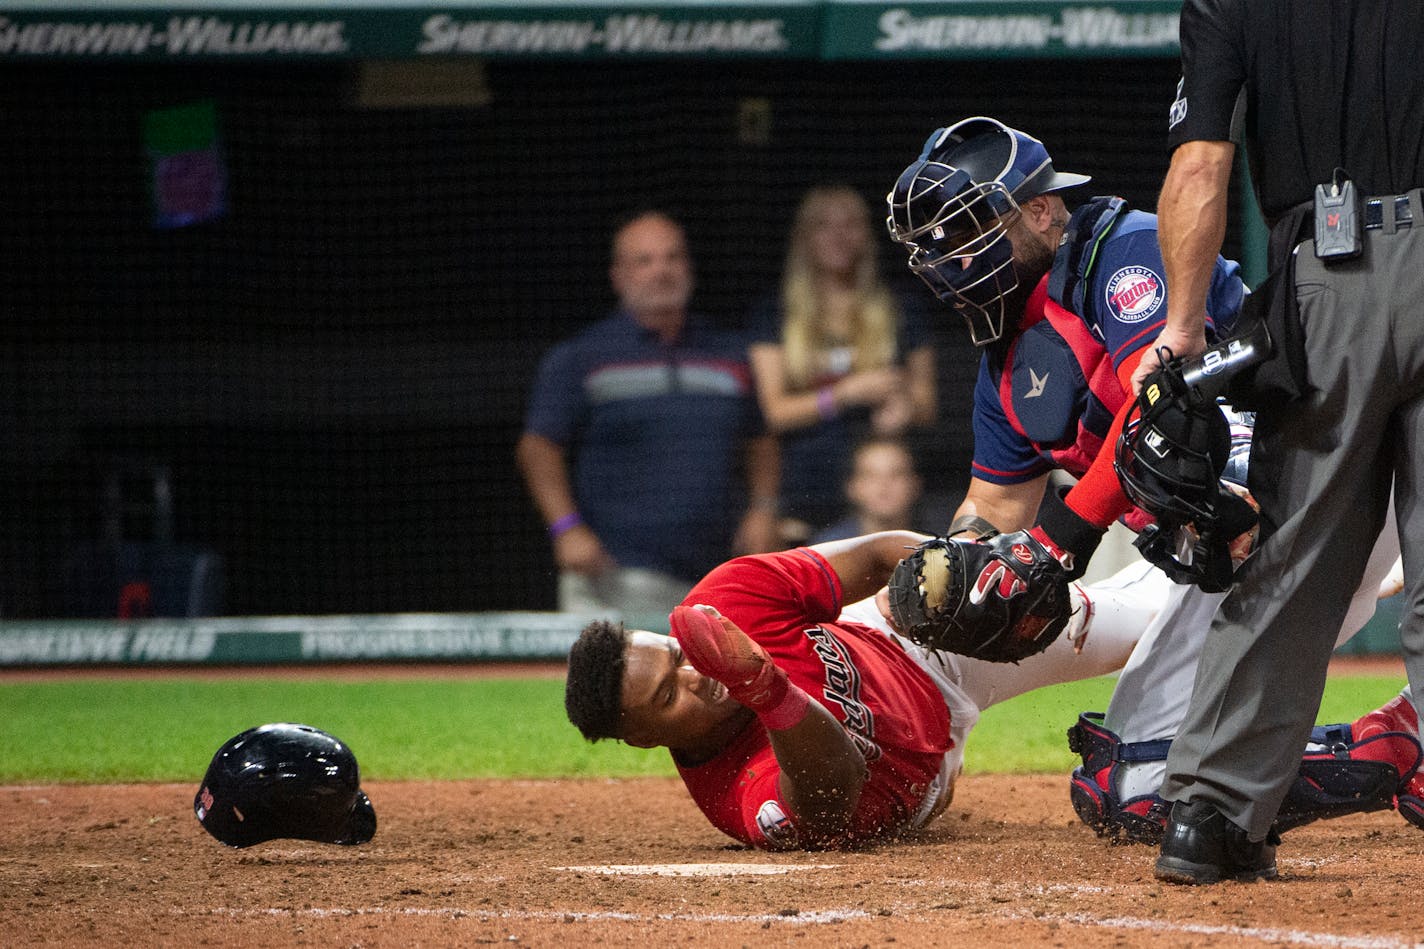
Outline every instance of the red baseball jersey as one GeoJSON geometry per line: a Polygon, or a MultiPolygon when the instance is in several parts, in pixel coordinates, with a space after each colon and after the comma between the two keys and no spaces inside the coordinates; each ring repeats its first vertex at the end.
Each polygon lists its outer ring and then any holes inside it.
{"type": "MultiPolygon", "coordinates": [[[[842,608],[842,584],[826,560],[809,548],[738,558],[713,569],[689,594],[684,604],[711,604],[762,645],[792,680],[840,720],[864,755],[869,773],[845,842],[877,836],[905,826],[917,815],[952,743],[947,703],[931,679],[890,637],[868,626],[837,620],[842,608]]],[[[704,764],[677,769],[696,803],[715,826],[737,840],[757,847],[778,849],[797,846],[795,818],[779,793],[780,770],[764,727],[754,719],[719,756],[704,764]]]]}

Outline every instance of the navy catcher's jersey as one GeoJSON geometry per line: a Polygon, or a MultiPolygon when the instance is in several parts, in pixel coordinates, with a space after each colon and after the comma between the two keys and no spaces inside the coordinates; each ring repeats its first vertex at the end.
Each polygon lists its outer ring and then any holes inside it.
{"type": "MultiPolygon", "coordinates": [[[[1075,212],[1058,255],[1071,254],[1083,261],[1070,302],[1082,308],[1078,314],[1050,298],[1047,276],[1032,295],[1013,338],[1004,346],[985,351],[974,393],[974,477],[996,484],[1024,483],[1058,467],[1080,477],[1101,449],[1116,412],[1127,397],[1115,374],[1120,364],[1155,339],[1165,323],[1166,284],[1155,215],[1112,207],[1106,230],[1093,231],[1107,199],[1097,199],[1075,212]]],[[[1229,334],[1246,293],[1237,263],[1218,257],[1208,298],[1208,333],[1229,334]]]]}

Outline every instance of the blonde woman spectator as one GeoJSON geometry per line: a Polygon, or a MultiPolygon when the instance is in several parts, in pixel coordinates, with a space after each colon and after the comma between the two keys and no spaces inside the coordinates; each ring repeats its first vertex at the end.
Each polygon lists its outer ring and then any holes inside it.
{"type": "Polygon", "coordinates": [[[784,541],[798,544],[837,519],[844,511],[844,489],[854,446],[869,435],[899,435],[914,427],[932,425],[936,410],[935,356],[919,311],[888,289],[879,274],[870,209],[859,193],[844,185],[813,188],[804,196],[792,226],[780,292],[753,311],[750,359],[759,402],[769,428],[780,437],[782,457],[781,521],[784,541]]]}

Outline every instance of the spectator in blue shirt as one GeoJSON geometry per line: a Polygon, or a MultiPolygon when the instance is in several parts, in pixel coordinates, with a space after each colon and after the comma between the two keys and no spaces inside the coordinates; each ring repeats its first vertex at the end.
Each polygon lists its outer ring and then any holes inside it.
{"type": "Polygon", "coordinates": [[[661,623],[701,575],[732,555],[777,549],[775,506],[779,475],[776,442],[764,432],[752,388],[743,335],[715,329],[688,315],[694,273],[682,226],[661,212],[638,214],[615,232],[609,276],[619,302],[616,312],[550,350],[541,361],[516,454],[529,491],[547,526],[559,572],[559,609],[573,612],[658,618],[661,623]]]}

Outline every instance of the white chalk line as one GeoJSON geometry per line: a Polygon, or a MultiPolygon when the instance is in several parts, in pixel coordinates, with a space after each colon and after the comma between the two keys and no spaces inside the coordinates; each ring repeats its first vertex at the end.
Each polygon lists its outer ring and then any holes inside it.
{"type": "Polygon", "coordinates": [[[690,863],[686,864],[615,865],[555,866],[550,870],[621,876],[681,876],[693,877],[747,875],[786,875],[800,871],[838,868],[838,864],[777,864],[755,863],[690,863]]]}
{"type": "MultiPolygon", "coordinates": [[[[810,910],[772,914],[690,913],[641,913],[618,911],[554,911],[474,910],[451,907],[409,908],[364,907],[360,908],[249,909],[217,908],[194,914],[180,911],[180,915],[223,915],[236,917],[283,916],[310,918],[334,918],[379,916],[433,917],[484,921],[642,922],[663,921],[700,923],[824,925],[880,917],[881,913],[855,909],[810,910]]],[[[1147,931],[1167,935],[1226,936],[1277,944],[1289,944],[1338,949],[1424,949],[1424,943],[1403,941],[1389,936],[1350,935],[1275,928],[1167,922],[1163,920],[1125,916],[1098,916],[1082,913],[1062,914],[1013,911],[978,913],[977,918],[989,917],[1012,921],[1066,924],[1111,929],[1147,931]]],[[[897,910],[886,918],[897,919],[922,915],[914,910],[897,910]]]]}
{"type": "Polygon", "coordinates": [[[1086,914],[1046,914],[1041,916],[1026,914],[1012,914],[1014,918],[1026,920],[1045,920],[1108,928],[1144,930],[1162,933],[1223,936],[1253,939],[1271,943],[1286,943],[1342,949],[1420,949],[1424,943],[1404,942],[1392,937],[1357,935],[1356,936],[1271,928],[1165,922],[1161,920],[1132,917],[1099,917],[1086,914]]]}
{"type": "Polygon", "coordinates": [[[877,915],[863,910],[827,910],[790,912],[783,914],[666,913],[647,914],[617,911],[549,911],[475,910],[447,907],[421,908],[417,907],[401,908],[366,907],[358,908],[248,909],[216,907],[205,911],[193,912],[178,911],[179,916],[222,915],[235,917],[284,916],[308,918],[334,918],[376,916],[402,916],[511,921],[593,921],[642,922],[657,921],[749,923],[787,922],[801,924],[837,923],[877,915]]]}
{"type": "MultiPolygon", "coordinates": [[[[488,921],[635,922],[666,921],[700,923],[821,925],[874,918],[884,914],[856,909],[833,909],[754,914],[677,912],[659,913],[563,911],[481,910],[450,907],[362,908],[247,909],[215,908],[209,913],[236,916],[286,916],[316,918],[375,916],[434,917],[488,921]]],[[[1146,931],[1162,935],[1225,936],[1277,944],[1303,945],[1328,949],[1424,949],[1424,943],[1404,941],[1396,937],[1313,932],[1308,930],[1178,922],[1128,916],[1102,916],[1086,913],[1051,913],[1006,909],[977,913],[977,917],[1025,922],[1054,923],[1107,929],[1146,931]]],[[[806,870],[835,869],[837,864],[691,863],[681,864],[556,866],[549,870],[610,875],[685,876],[690,877],[785,874],[806,870]]],[[[1108,887],[1081,884],[1031,884],[1018,887],[1021,898],[1037,895],[1074,895],[1097,896],[1110,892],[1108,887]]],[[[902,904],[894,907],[890,917],[926,919],[922,907],[902,904]]],[[[1003,893],[1004,887],[972,884],[953,888],[1003,893]]]]}

